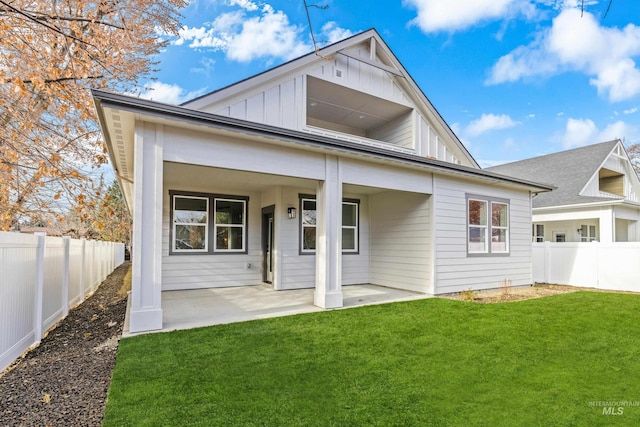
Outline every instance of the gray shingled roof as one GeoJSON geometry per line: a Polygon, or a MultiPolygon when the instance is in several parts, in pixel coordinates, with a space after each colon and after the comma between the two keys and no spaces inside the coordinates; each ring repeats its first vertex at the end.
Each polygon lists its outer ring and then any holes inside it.
{"type": "Polygon", "coordinates": [[[608,198],[580,196],[579,193],[602,164],[618,142],[618,140],[610,141],[574,149],[524,160],[488,168],[486,170],[531,181],[550,184],[558,188],[554,191],[539,194],[533,201],[534,208],[580,204],[594,202],[600,202],[620,199],[615,197],[608,198]]]}

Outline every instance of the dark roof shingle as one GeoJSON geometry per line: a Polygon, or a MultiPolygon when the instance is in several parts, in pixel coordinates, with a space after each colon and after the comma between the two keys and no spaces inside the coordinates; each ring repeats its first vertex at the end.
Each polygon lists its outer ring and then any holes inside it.
{"type": "Polygon", "coordinates": [[[485,169],[497,173],[531,181],[550,184],[558,188],[553,191],[539,194],[533,201],[533,208],[569,205],[612,200],[619,200],[615,197],[608,198],[580,196],[579,194],[619,141],[613,140],[605,142],[538,157],[491,167],[485,169]]]}

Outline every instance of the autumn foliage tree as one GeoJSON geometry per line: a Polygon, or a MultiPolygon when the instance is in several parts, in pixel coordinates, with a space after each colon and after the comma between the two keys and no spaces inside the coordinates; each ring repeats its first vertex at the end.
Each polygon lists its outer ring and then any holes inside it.
{"type": "Polygon", "coordinates": [[[89,172],[108,160],[95,117],[89,88],[105,88],[118,91],[135,91],[135,84],[153,72],[154,57],[165,43],[158,35],[176,33],[179,23],[179,8],[186,6],[186,0],[0,0],[0,230],[15,229],[20,222],[34,217],[63,220],[62,213],[73,206],[83,216],[88,195],[93,191],[89,172]]]}
{"type": "Polygon", "coordinates": [[[637,175],[640,177],[640,143],[636,143],[626,147],[627,152],[632,165],[637,175]]]}

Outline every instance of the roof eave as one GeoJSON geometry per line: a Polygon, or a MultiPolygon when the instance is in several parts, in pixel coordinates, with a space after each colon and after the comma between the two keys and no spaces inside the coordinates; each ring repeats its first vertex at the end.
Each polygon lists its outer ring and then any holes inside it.
{"type": "MultiPolygon", "coordinates": [[[[219,128],[256,136],[277,138],[278,140],[353,153],[402,162],[427,168],[434,171],[477,178],[525,188],[532,192],[545,192],[553,190],[553,186],[520,179],[466,166],[418,156],[395,152],[381,148],[307,133],[228,117],[186,108],[119,94],[93,88],[92,92],[103,131],[107,127],[101,109],[106,108],[113,108],[125,111],[172,119],[180,122],[219,128]]],[[[110,145],[110,136],[105,134],[106,138],[110,145]]]]}

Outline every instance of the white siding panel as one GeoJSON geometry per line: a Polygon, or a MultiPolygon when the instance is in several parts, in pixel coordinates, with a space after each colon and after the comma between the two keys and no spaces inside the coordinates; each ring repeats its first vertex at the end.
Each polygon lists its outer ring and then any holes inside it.
{"type": "Polygon", "coordinates": [[[435,177],[434,183],[435,239],[436,246],[435,263],[435,293],[457,292],[469,289],[473,290],[499,288],[505,279],[510,280],[513,286],[527,285],[532,283],[531,270],[531,217],[529,193],[525,191],[475,184],[459,180],[441,177],[435,177]],[[481,257],[467,256],[467,239],[466,194],[472,194],[510,200],[510,252],[508,256],[491,256],[481,257]]]}
{"type": "Polygon", "coordinates": [[[424,173],[423,171],[413,171],[399,168],[389,165],[373,164],[350,159],[341,159],[340,164],[343,182],[346,184],[352,184],[394,190],[414,191],[419,193],[430,194],[432,191],[432,175],[424,173]]]}
{"type": "MultiPolygon", "coordinates": [[[[315,276],[316,260],[314,254],[299,254],[300,221],[299,216],[294,220],[284,220],[283,228],[279,233],[280,245],[277,249],[282,256],[281,260],[282,276],[282,289],[315,288],[315,276]]],[[[343,254],[342,259],[342,277],[343,285],[369,283],[369,259],[370,255],[369,248],[369,220],[368,216],[369,204],[367,196],[353,193],[345,193],[342,197],[360,200],[360,213],[359,246],[360,250],[358,254],[343,254]]],[[[299,194],[310,194],[309,190],[288,187],[283,189],[283,205],[294,206],[299,210],[299,194]]]]}
{"type": "Polygon", "coordinates": [[[173,162],[225,168],[315,179],[323,179],[325,171],[325,158],[323,154],[233,138],[219,137],[213,137],[205,133],[169,127],[165,127],[164,146],[164,160],[173,162]]]}
{"type": "Polygon", "coordinates": [[[281,103],[281,89],[279,85],[266,90],[265,95],[265,123],[269,125],[277,126],[281,126],[281,111],[280,107],[281,103]]]}
{"type": "Polygon", "coordinates": [[[163,204],[162,256],[162,290],[175,290],[254,285],[262,283],[261,216],[261,198],[259,193],[235,194],[248,197],[247,254],[179,255],[169,255],[169,233],[170,203],[168,190],[176,190],[202,192],[217,194],[225,194],[224,188],[206,187],[197,187],[191,188],[165,188],[163,204]],[[250,263],[251,267],[247,269],[245,263],[250,263]]]}
{"type": "Polygon", "coordinates": [[[247,101],[247,115],[246,119],[253,122],[264,123],[265,121],[265,92],[260,92],[260,93],[251,97],[247,101]]]}
{"type": "Polygon", "coordinates": [[[359,254],[343,254],[342,259],[342,285],[362,284],[369,283],[370,253],[370,232],[369,203],[368,196],[347,193],[343,195],[345,198],[356,199],[360,200],[359,225],[359,254]]]}
{"type": "Polygon", "coordinates": [[[367,137],[371,139],[380,140],[392,144],[408,148],[414,148],[413,127],[413,116],[410,112],[378,128],[369,131],[367,137]]]}
{"type": "Polygon", "coordinates": [[[370,196],[371,240],[371,283],[379,285],[422,292],[429,292],[431,285],[431,264],[430,243],[431,235],[430,196],[403,192],[385,192],[370,196]]]}
{"type": "Polygon", "coordinates": [[[291,80],[284,83],[280,86],[281,90],[280,106],[281,114],[281,126],[285,128],[296,129],[297,120],[296,119],[297,110],[301,101],[297,99],[298,94],[296,92],[296,80],[291,80]]]}
{"type": "Polygon", "coordinates": [[[247,119],[247,101],[248,100],[244,99],[230,106],[230,116],[234,118],[245,120],[247,119]]]}

